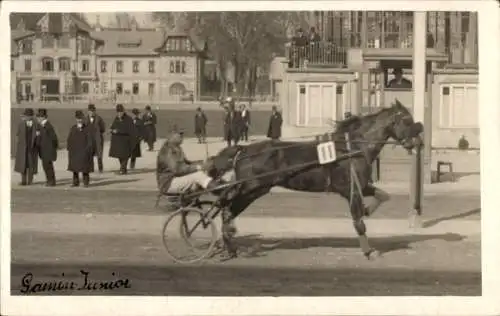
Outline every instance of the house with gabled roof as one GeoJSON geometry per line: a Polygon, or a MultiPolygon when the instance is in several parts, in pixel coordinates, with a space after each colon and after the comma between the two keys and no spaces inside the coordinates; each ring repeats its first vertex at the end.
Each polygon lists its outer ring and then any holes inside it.
{"type": "Polygon", "coordinates": [[[24,100],[57,99],[62,101],[63,97],[74,94],[91,93],[92,86],[97,79],[95,69],[95,50],[100,40],[91,36],[92,28],[77,13],[12,13],[10,17],[11,35],[11,63],[13,95],[17,100],[24,100]]]}
{"type": "Polygon", "coordinates": [[[132,23],[132,27],[128,29],[120,28],[103,28],[98,25],[92,34],[103,42],[96,51],[98,62],[98,70],[100,85],[100,92],[104,95],[111,93],[117,102],[152,102],[157,103],[178,101],[190,97],[197,98],[200,91],[199,76],[203,67],[205,45],[201,45],[194,37],[187,32],[174,32],[166,33],[162,28],[140,28],[136,23],[132,23]]]}

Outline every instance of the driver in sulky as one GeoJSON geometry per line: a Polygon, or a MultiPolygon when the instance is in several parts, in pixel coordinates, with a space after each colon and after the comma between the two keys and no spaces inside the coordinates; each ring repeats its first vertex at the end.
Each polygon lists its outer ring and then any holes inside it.
{"type": "Polygon", "coordinates": [[[174,130],[167,139],[160,150],[157,159],[157,184],[159,189],[162,194],[180,194],[190,192],[194,192],[203,189],[217,194],[221,190],[220,186],[233,179],[234,171],[228,172],[219,179],[215,179],[209,176],[205,170],[209,170],[210,166],[209,162],[192,162],[188,160],[181,146],[183,142],[183,130],[174,130]]]}

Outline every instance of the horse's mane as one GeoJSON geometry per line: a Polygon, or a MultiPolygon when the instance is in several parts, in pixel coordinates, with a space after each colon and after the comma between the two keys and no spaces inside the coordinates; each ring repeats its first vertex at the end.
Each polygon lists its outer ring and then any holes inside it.
{"type": "Polygon", "coordinates": [[[377,112],[361,115],[354,115],[346,119],[341,120],[336,122],[336,127],[335,132],[340,133],[345,133],[353,130],[353,126],[355,130],[356,128],[360,126],[363,121],[371,119],[378,116],[379,115],[384,112],[391,110],[390,106],[389,108],[383,108],[377,111],[377,112]]]}

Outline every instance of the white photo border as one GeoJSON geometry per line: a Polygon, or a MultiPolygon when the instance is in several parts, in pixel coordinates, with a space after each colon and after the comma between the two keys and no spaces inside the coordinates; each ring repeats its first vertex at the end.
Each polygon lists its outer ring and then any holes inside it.
{"type": "Polygon", "coordinates": [[[500,313],[500,272],[499,244],[500,240],[500,203],[498,197],[497,182],[500,177],[500,169],[497,164],[500,160],[500,131],[499,72],[499,41],[500,35],[499,10],[497,1],[350,1],[3,1],[0,20],[1,39],[1,74],[0,143],[2,156],[0,162],[1,184],[0,188],[1,218],[1,315],[124,315],[311,315],[359,315],[363,314],[378,315],[491,315],[500,313]],[[118,7],[122,12],[141,11],[215,11],[223,7],[226,11],[259,10],[349,10],[448,11],[479,11],[479,85],[481,161],[482,297],[477,297],[258,297],[117,297],[32,297],[10,296],[10,168],[10,67],[10,41],[9,12],[80,12],[83,8],[87,12],[115,12],[118,7]]]}

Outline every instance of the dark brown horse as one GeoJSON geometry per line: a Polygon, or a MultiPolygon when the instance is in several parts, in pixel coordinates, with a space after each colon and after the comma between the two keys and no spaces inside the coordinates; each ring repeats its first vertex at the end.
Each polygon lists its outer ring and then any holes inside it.
{"type": "Polygon", "coordinates": [[[316,192],[336,192],[350,202],[350,210],[355,230],[359,236],[360,246],[365,256],[369,258],[375,251],[369,244],[363,217],[371,215],[381,203],[389,198],[388,194],[374,186],[371,181],[371,164],[391,137],[409,151],[413,149],[415,140],[422,131],[422,125],[414,122],[412,115],[397,99],[391,107],[382,109],[376,113],[364,116],[355,116],[338,123],[336,130],[330,136],[336,141],[337,156],[349,153],[344,136],[348,132],[352,145],[351,150],[360,150],[362,155],[349,159],[340,159],[328,165],[319,165],[317,147],[318,142],[265,141],[243,146],[236,146],[225,148],[209,160],[210,164],[209,172],[215,177],[234,169],[236,180],[244,180],[229,188],[223,195],[223,220],[222,229],[224,245],[230,257],[236,257],[236,248],[232,241],[231,222],[256,200],[269,192],[273,186],[277,186],[297,191],[316,192]],[[351,162],[359,181],[360,191],[352,190],[351,181],[351,162]],[[363,203],[363,196],[373,196],[376,202],[366,207],[363,203]]]}

